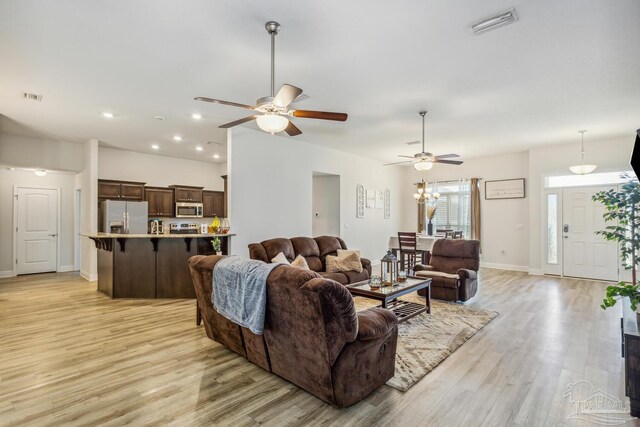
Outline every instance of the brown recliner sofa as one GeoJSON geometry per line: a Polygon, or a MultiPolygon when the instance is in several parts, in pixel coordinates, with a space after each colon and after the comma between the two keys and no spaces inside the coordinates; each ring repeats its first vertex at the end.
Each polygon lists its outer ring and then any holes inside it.
{"type": "Polygon", "coordinates": [[[334,280],[345,285],[369,279],[371,275],[371,262],[365,258],[361,258],[363,269],[360,273],[355,271],[339,272],[326,272],[326,256],[331,255],[336,256],[338,249],[348,249],[345,243],[341,238],[330,236],[311,237],[276,238],[249,244],[249,254],[250,258],[270,263],[281,251],[291,263],[298,255],[302,255],[306,260],[310,270],[319,273],[322,277],[334,280]]]}
{"type": "Polygon", "coordinates": [[[264,335],[257,335],[220,315],[212,305],[212,270],[222,256],[193,256],[189,261],[199,309],[203,319],[207,336],[265,369],[295,384],[321,399],[338,407],[349,406],[361,400],[394,376],[398,328],[396,315],[387,309],[373,308],[356,313],[352,296],[342,284],[324,278],[312,271],[285,265],[275,267],[267,278],[267,302],[264,335]]]}
{"type": "MultiPolygon", "coordinates": [[[[480,243],[476,240],[439,239],[435,242],[431,251],[430,264],[426,265],[417,264],[414,268],[415,276],[432,278],[431,287],[431,294],[432,298],[450,301],[467,301],[475,295],[478,287],[477,272],[479,268],[479,257],[480,243]]],[[[419,290],[418,294],[424,296],[425,290],[419,290]]]]}

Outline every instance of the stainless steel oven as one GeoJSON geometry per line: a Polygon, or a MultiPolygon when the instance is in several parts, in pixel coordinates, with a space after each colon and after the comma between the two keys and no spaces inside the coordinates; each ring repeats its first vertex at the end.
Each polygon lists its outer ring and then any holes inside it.
{"type": "Polygon", "coordinates": [[[203,203],[191,202],[180,202],[175,204],[175,218],[203,218],[203,203]]]}

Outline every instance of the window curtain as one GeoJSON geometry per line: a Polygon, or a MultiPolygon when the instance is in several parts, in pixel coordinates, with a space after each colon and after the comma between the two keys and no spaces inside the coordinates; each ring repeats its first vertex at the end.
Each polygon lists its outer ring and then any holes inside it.
{"type": "Polygon", "coordinates": [[[417,204],[418,206],[418,217],[417,232],[420,233],[425,233],[426,227],[426,217],[425,204],[417,204]]]}
{"type": "Polygon", "coordinates": [[[470,182],[471,202],[471,239],[481,241],[481,214],[480,199],[479,178],[471,178],[470,182]]]}

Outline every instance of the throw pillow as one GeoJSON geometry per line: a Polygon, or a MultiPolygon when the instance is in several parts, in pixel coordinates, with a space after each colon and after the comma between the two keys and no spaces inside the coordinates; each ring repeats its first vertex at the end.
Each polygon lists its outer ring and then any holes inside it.
{"type": "Polygon", "coordinates": [[[298,255],[291,263],[291,266],[299,267],[308,270],[310,269],[306,260],[302,255],[298,255]]]}
{"type": "Polygon", "coordinates": [[[360,258],[357,254],[353,253],[348,255],[344,257],[332,256],[330,255],[326,257],[326,268],[327,272],[334,272],[355,271],[361,273],[363,269],[362,264],[360,258]]]}
{"type": "Polygon", "coordinates": [[[290,263],[286,257],[283,253],[284,252],[281,252],[277,255],[270,261],[273,263],[277,263],[290,264],[290,263]]]}
{"type": "Polygon", "coordinates": [[[350,250],[338,249],[337,251],[337,255],[340,259],[341,258],[345,257],[354,253],[357,254],[358,257],[361,257],[361,253],[360,250],[350,250]]]}

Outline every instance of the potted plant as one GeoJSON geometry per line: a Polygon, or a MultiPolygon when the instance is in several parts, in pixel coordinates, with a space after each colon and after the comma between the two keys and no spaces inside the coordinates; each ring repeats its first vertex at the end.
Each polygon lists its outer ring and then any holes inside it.
{"type": "MultiPolygon", "coordinates": [[[[596,193],[592,199],[601,203],[605,208],[604,218],[606,222],[614,223],[606,226],[604,230],[599,231],[595,234],[602,235],[606,240],[619,242],[624,269],[631,269],[632,279],[630,284],[623,281],[607,287],[605,297],[601,306],[604,309],[613,307],[620,298],[629,297],[631,309],[635,311],[640,303],[640,287],[637,280],[637,255],[640,248],[640,184],[635,179],[622,184],[619,190],[609,190],[596,193]]],[[[628,175],[622,176],[629,179],[628,175]]]]}
{"type": "Polygon", "coordinates": [[[221,246],[221,241],[219,237],[215,237],[211,240],[211,244],[213,249],[217,256],[218,255],[222,255],[221,246]]]}

